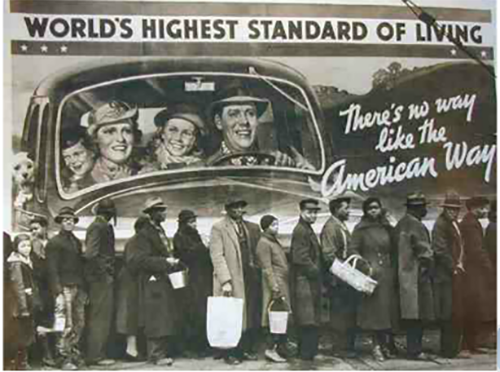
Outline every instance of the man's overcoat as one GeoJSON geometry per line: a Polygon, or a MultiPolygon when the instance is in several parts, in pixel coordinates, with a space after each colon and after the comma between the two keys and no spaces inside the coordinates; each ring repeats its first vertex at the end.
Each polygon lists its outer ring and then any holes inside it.
{"type": "Polygon", "coordinates": [[[414,216],[408,213],[400,220],[395,229],[395,234],[397,245],[399,294],[401,317],[403,319],[407,319],[434,320],[434,309],[432,287],[430,272],[433,260],[433,253],[431,247],[430,235],[424,224],[414,216]]]}

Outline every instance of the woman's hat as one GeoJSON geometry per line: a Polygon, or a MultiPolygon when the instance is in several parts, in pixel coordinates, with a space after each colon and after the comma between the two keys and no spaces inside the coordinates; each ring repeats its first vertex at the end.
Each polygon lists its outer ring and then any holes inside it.
{"type": "Polygon", "coordinates": [[[59,224],[62,222],[62,219],[67,218],[73,218],[75,224],[78,223],[79,219],[76,215],[74,209],[71,207],[67,207],[67,206],[61,208],[58,214],[54,219],[55,222],[59,224]]]}
{"type": "Polygon", "coordinates": [[[441,205],[442,207],[455,208],[460,208],[462,207],[460,197],[458,193],[454,191],[449,191],[451,192],[446,193],[445,199],[443,204],[441,205]]]}
{"type": "Polygon", "coordinates": [[[206,126],[201,113],[198,108],[193,105],[187,104],[179,104],[177,105],[170,106],[157,113],[154,119],[154,122],[157,127],[164,127],[169,120],[175,118],[184,120],[189,122],[195,126],[199,131],[201,135],[205,135],[207,131],[206,126]]]}
{"type": "Polygon", "coordinates": [[[137,107],[133,107],[122,101],[115,100],[101,106],[90,113],[88,119],[88,124],[87,133],[91,136],[101,127],[103,126],[117,123],[130,121],[133,125],[137,125],[136,121],[138,117],[138,111],[137,107]]]}
{"type": "Polygon", "coordinates": [[[405,204],[407,207],[414,206],[419,206],[426,205],[428,204],[426,200],[426,198],[424,194],[419,192],[412,192],[407,195],[407,199],[405,204]]]}
{"type": "Polygon", "coordinates": [[[229,105],[233,105],[253,103],[256,107],[259,118],[266,110],[269,104],[268,100],[256,97],[253,94],[248,87],[244,86],[240,80],[236,80],[231,82],[220,90],[216,97],[216,100],[211,104],[209,109],[210,117],[213,118],[214,112],[219,108],[229,105]]]}
{"type": "Polygon", "coordinates": [[[155,197],[151,197],[146,200],[144,204],[144,207],[142,211],[144,213],[148,213],[153,209],[167,209],[167,206],[160,197],[156,196],[155,197]]]}
{"type": "Polygon", "coordinates": [[[181,223],[188,221],[192,219],[195,219],[197,216],[193,211],[189,210],[181,210],[181,211],[178,216],[178,222],[181,223]]]}

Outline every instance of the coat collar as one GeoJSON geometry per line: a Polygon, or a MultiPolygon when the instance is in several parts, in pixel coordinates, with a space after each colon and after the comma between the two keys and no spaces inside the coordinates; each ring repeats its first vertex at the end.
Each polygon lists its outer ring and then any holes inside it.
{"type": "Polygon", "coordinates": [[[27,265],[31,268],[33,268],[32,262],[30,258],[23,255],[15,251],[13,251],[9,256],[7,260],[8,263],[12,263],[19,262],[27,265]]]}

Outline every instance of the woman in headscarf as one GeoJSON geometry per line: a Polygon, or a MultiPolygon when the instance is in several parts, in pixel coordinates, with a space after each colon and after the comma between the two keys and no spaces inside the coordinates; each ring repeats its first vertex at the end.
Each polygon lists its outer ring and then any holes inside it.
{"type": "Polygon", "coordinates": [[[349,255],[356,254],[364,258],[371,267],[372,277],[379,283],[372,295],[364,295],[359,305],[357,315],[357,325],[363,330],[371,332],[373,337],[373,357],[378,361],[383,361],[394,352],[391,340],[392,328],[396,326],[396,305],[395,298],[396,294],[393,258],[395,249],[392,236],[393,228],[382,213],[382,204],[379,198],[370,197],[363,202],[363,216],[360,222],[355,226],[349,248],[349,255]]]}
{"type": "Polygon", "coordinates": [[[158,113],[154,119],[157,130],[148,147],[151,157],[152,163],[141,171],[141,173],[146,173],[159,170],[176,169],[188,166],[202,166],[204,158],[203,150],[201,146],[201,139],[206,133],[206,127],[201,114],[195,106],[188,104],[178,104],[166,108],[158,113]]]}
{"type": "Polygon", "coordinates": [[[182,332],[186,345],[192,347],[192,351],[196,352],[200,356],[206,356],[208,349],[208,344],[206,330],[207,298],[212,295],[213,268],[208,249],[203,242],[197,230],[196,223],[197,216],[192,210],[183,210],[179,213],[178,220],[179,226],[174,238],[174,255],[180,259],[189,269],[189,283],[187,287],[180,290],[183,301],[184,308],[183,315],[184,332],[182,332]]]}

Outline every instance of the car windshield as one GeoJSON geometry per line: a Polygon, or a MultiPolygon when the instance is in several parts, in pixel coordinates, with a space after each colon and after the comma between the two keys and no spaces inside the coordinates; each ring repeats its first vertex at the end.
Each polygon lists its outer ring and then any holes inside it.
{"type": "Polygon", "coordinates": [[[108,82],[83,89],[68,95],[62,102],[58,118],[57,159],[58,185],[61,195],[67,198],[112,182],[120,182],[137,177],[145,178],[168,172],[204,171],[219,167],[274,169],[278,168],[301,172],[314,172],[321,168],[322,150],[316,118],[305,91],[297,84],[281,79],[253,74],[195,73],[191,72],[143,76],[108,82]]]}

